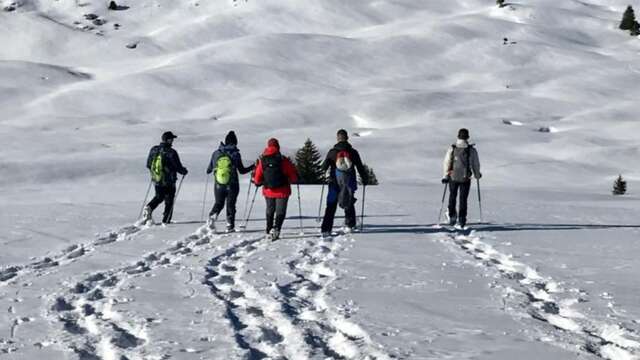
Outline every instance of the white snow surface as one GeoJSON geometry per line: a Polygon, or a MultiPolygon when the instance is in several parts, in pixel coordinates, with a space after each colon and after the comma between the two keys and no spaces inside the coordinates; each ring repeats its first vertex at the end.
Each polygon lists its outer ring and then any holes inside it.
{"type": "MultiPolygon", "coordinates": [[[[640,184],[637,108],[640,74],[638,39],[617,28],[627,2],[619,0],[522,0],[498,9],[493,0],[262,0],[120,0],[118,11],[107,10],[105,0],[2,0],[0,17],[0,132],[4,145],[0,157],[0,359],[493,359],[640,359],[639,207],[635,187],[640,184]],[[201,213],[207,160],[229,130],[236,130],[245,164],[258,157],[268,137],[278,137],[284,153],[291,155],[310,137],[324,154],[333,145],[338,128],[346,128],[366,163],[374,168],[382,185],[367,188],[365,232],[320,239],[316,219],[321,188],[301,186],[304,235],[300,235],[296,193],[291,199],[283,239],[273,243],[263,237],[264,205],[259,197],[247,230],[225,236],[203,228],[201,213]],[[435,223],[443,189],[440,183],[442,158],[460,127],[468,127],[481,159],[484,222],[479,221],[475,182],[470,199],[470,231],[453,233],[435,223]],[[147,186],[146,154],[167,129],[179,135],[174,144],[189,172],[176,202],[175,223],[165,227],[135,225],[147,186]],[[628,180],[629,194],[618,198],[611,195],[612,182],[620,173],[628,180]]],[[[247,198],[247,179],[242,177],[238,224],[247,198]]]]}

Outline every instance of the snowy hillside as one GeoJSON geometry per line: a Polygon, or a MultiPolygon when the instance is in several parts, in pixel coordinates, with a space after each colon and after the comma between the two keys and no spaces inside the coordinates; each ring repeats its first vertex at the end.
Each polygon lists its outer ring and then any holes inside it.
{"type": "MultiPolygon", "coordinates": [[[[627,1],[521,0],[499,9],[492,0],[358,0],[354,1],[158,0],[118,1],[118,10],[107,10],[107,2],[91,0],[3,0],[0,4],[0,130],[3,141],[0,184],[0,310],[0,355],[0,359],[233,359],[237,358],[344,359],[640,359],[639,244],[637,159],[639,154],[637,111],[640,41],[617,28],[627,1]],[[380,178],[382,186],[367,188],[366,233],[319,240],[316,221],[320,188],[302,187],[303,236],[299,236],[296,197],[291,199],[285,239],[273,243],[263,240],[264,204],[259,198],[247,231],[227,236],[204,232],[200,220],[206,165],[211,153],[229,130],[236,130],[245,161],[257,158],[269,137],[278,137],[285,153],[293,154],[309,136],[324,153],[334,144],[336,130],[344,127],[352,133],[351,141],[380,178]],[[433,226],[440,206],[442,157],[460,127],[468,127],[482,159],[484,221],[470,233],[457,235],[433,226]],[[147,187],[146,154],[167,129],[179,134],[175,146],[189,172],[176,204],[175,223],[165,228],[133,226],[147,187]],[[629,180],[629,196],[611,197],[611,183],[619,173],[629,180]]],[[[470,200],[471,219],[479,220],[474,186],[470,200]]],[[[238,209],[244,210],[247,180],[243,177],[238,209]]]]}

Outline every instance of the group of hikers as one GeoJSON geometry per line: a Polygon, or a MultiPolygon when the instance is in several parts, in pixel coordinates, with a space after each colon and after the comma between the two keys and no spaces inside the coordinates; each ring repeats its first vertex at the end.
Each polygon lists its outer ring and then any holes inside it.
{"type": "MultiPolygon", "coordinates": [[[[291,195],[291,184],[298,183],[298,174],[296,168],[290,159],[281,154],[279,141],[274,138],[268,139],[266,147],[257,161],[249,166],[244,166],[238,147],[238,139],[234,131],[230,131],[212,155],[205,173],[213,175],[215,201],[206,224],[215,232],[215,221],[226,206],[226,232],[236,231],[236,204],[240,190],[239,175],[251,174],[251,182],[257,187],[262,187],[262,193],[266,202],[266,235],[274,241],[279,238],[286,215],[288,200],[291,195]]],[[[359,153],[349,142],[347,130],[341,129],[336,132],[337,142],[327,154],[321,165],[323,173],[328,173],[328,188],[325,211],[321,227],[322,236],[331,236],[335,216],[338,206],[344,210],[345,216],[344,232],[352,232],[356,227],[355,195],[358,185],[356,170],[360,177],[362,185],[366,186],[369,181],[369,174],[363,163],[359,153]]],[[[449,148],[444,159],[444,175],[442,181],[450,192],[447,216],[450,225],[465,226],[467,217],[467,201],[470,191],[472,175],[477,179],[481,178],[479,158],[477,151],[469,142],[469,130],[459,129],[457,142],[449,148]],[[455,208],[459,197],[459,209],[455,208]]],[[[178,178],[177,174],[185,175],[189,172],[181,163],[178,153],[173,147],[173,140],[178,137],[169,131],[164,133],[160,144],[152,147],[149,153],[146,167],[151,171],[151,179],[155,187],[155,197],[143,208],[142,223],[152,221],[152,213],[163,201],[165,204],[162,223],[167,224],[171,222],[178,178]]]]}

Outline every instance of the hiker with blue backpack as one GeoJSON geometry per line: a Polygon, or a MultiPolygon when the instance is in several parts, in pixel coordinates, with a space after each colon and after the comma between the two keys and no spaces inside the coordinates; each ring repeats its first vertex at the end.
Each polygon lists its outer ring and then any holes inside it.
{"type": "Polygon", "coordinates": [[[214,177],[214,188],[215,202],[209,214],[208,224],[210,229],[215,230],[215,222],[226,203],[226,221],[227,219],[226,231],[231,232],[235,231],[236,204],[240,189],[238,173],[243,175],[249,173],[255,169],[255,163],[246,168],[243,164],[239,150],[237,146],[238,140],[234,131],[230,131],[225,138],[224,143],[220,143],[218,149],[213,152],[209,165],[206,171],[209,174],[213,173],[214,177]]]}
{"type": "Polygon", "coordinates": [[[178,137],[169,131],[162,134],[162,142],[158,145],[152,147],[149,153],[147,160],[146,167],[150,170],[152,181],[155,187],[155,196],[144,208],[142,222],[145,223],[152,221],[152,213],[163,201],[165,205],[162,223],[167,224],[171,222],[176,191],[177,174],[185,175],[189,172],[182,164],[176,150],[172,148],[174,139],[178,137]]]}
{"type": "Polygon", "coordinates": [[[356,227],[355,195],[357,188],[357,180],[356,169],[359,174],[364,187],[368,184],[368,173],[357,150],[352,147],[348,140],[349,138],[346,130],[340,129],[337,133],[337,143],[328,153],[322,165],[323,172],[330,170],[328,186],[328,194],[326,200],[326,208],[321,227],[322,236],[325,237],[331,236],[335,214],[338,206],[344,210],[345,214],[345,232],[349,233],[356,227]]]}
{"type": "Polygon", "coordinates": [[[461,228],[465,228],[467,221],[467,202],[470,191],[472,175],[478,180],[483,176],[480,172],[480,165],[478,153],[473,144],[469,142],[470,135],[468,129],[463,128],[459,130],[456,143],[450,146],[445,156],[443,163],[443,168],[444,176],[441,182],[449,187],[449,199],[447,216],[449,225],[461,228]],[[456,209],[458,195],[459,193],[459,207],[456,209]]]}

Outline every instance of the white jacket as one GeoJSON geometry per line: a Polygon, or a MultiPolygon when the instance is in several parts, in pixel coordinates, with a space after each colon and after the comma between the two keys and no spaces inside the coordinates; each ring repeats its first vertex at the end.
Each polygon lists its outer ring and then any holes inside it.
{"type": "Polygon", "coordinates": [[[474,146],[470,144],[465,140],[458,139],[455,145],[455,154],[454,149],[451,145],[446,153],[443,163],[443,177],[450,176],[451,180],[455,182],[464,182],[470,179],[472,174],[478,179],[482,176],[480,172],[480,165],[478,153],[474,146]],[[463,155],[468,147],[469,149],[469,157],[468,159],[463,155]]]}

